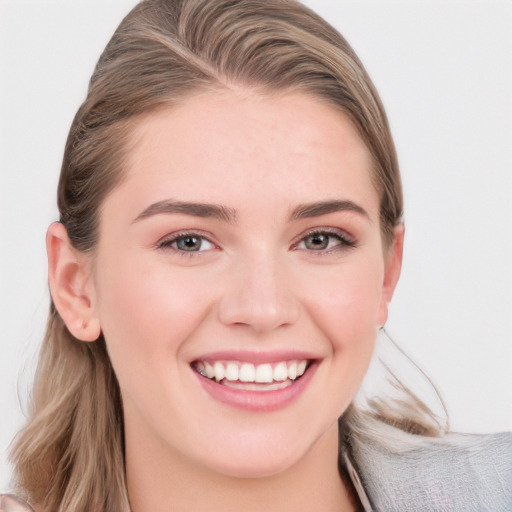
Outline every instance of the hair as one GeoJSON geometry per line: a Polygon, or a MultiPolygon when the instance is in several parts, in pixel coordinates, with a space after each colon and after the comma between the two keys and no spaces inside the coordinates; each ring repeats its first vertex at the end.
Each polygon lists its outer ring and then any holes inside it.
{"type": "MultiPolygon", "coordinates": [[[[350,119],[373,156],[372,179],[380,198],[380,221],[384,245],[391,243],[395,227],[402,221],[403,203],[398,163],[386,115],[378,95],[362,64],[345,39],[318,15],[295,0],[146,0],[136,6],[121,23],[103,52],[91,78],[87,96],[73,120],[66,145],[58,188],[60,218],[74,247],[81,252],[94,252],[98,236],[101,206],[110,192],[121,182],[131,129],[142,117],[161,109],[171,107],[200,91],[245,89],[265,93],[297,91],[316,97],[337,109],[350,119]]],[[[29,420],[17,437],[11,456],[14,465],[16,485],[47,511],[84,512],[104,510],[118,512],[130,510],[125,481],[122,402],[119,386],[108,356],[105,341],[102,336],[94,343],[82,343],[71,335],[52,303],[35,379],[29,420]]],[[[342,442],[348,446],[356,442],[358,432],[365,432],[364,424],[387,423],[405,431],[425,435],[437,435],[440,429],[432,413],[418,400],[406,393],[411,399],[405,404],[374,403],[368,413],[351,406],[341,420],[342,442]]]]}

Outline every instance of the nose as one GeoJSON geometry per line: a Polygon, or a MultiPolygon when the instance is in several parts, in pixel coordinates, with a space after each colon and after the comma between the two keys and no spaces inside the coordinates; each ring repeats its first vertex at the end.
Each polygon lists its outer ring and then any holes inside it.
{"type": "Polygon", "coordinates": [[[232,268],[228,277],[224,283],[224,293],[219,305],[219,320],[226,325],[244,325],[259,333],[269,332],[280,327],[296,323],[300,314],[300,303],[293,290],[293,280],[285,262],[279,262],[274,258],[264,255],[254,256],[244,259],[236,268],[232,268]]]}

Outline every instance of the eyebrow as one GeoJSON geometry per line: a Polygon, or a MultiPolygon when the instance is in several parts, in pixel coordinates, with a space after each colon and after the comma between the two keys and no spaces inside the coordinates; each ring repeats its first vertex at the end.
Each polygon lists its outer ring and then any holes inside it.
{"type": "MultiPolygon", "coordinates": [[[[205,218],[214,218],[231,223],[236,221],[236,210],[222,205],[196,202],[186,202],[170,200],[164,200],[152,204],[145,209],[134,219],[133,223],[152,216],[162,214],[182,214],[205,218]]],[[[298,205],[292,212],[289,218],[290,221],[321,216],[331,213],[342,211],[351,211],[359,214],[369,219],[369,215],[363,208],[352,201],[348,200],[328,200],[298,205]]]]}
{"type": "Polygon", "coordinates": [[[134,219],[133,223],[152,216],[160,214],[171,214],[173,213],[182,214],[205,218],[214,218],[228,222],[234,222],[236,219],[236,212],[235,210],[222,205],[194,202],[186,202],[170,200],[164,200],[152,204],[145,209],[134,219]]]}
{"type": "Polygon", "coordinates": [[[310,203],[297,206],[292,212],[290,216],[290,220],[296,220],[315,217],[341,211],[349,211],[357,213],[369,219],[370,219],[369,215],[362,207],[350,200],[329,200],[327,201],[323,201],[310,203]]]}

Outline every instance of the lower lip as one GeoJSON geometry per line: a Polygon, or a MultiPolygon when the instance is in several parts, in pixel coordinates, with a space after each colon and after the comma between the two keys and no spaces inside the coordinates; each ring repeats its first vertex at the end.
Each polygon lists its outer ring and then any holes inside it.
{"type": "Polygon", "coordinates": [[[242,409],[261,412],[268,412],[278,410],[287,406],[297,399],[304,391],[312,379],[316,370],[317,365],[313,363],[308,368],[304,374],[292,384],[285,388],[271,391],[252,391],[225,386],[207,378],[194,371],[202,386],[209,395],[216,400],[225,404],[242,409]]]}

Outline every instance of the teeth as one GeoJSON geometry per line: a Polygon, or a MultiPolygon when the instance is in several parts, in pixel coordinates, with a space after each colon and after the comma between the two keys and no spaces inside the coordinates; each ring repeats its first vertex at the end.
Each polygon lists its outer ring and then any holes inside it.
{"type": "Polygon", "coordinates": [[[272,368],[270,364],[261,364],[256,367],[255,376],[255,382],[260,383],[273,383],[273,373],[272,368]]]}
{"type": "Polygon", "coordinates": [[[296,379],[297,375],[297,365],[294,361],[288,368],[288,378],[292,380],[296,379]]]}
{"type": "Polygon", "coordinates": [[[225,372],[224,365],[219,362],[215,362],[213,369],[214,367],[215,378],[218,382],[225,378],[225,372]]]}
{"type": "Polygon", "coordinates": [[[255,366],[252,364],[248,363],[244,363],[241,367],[239,373],[239,380],[242,382],[254,382],[255,380],[255,366]]]}
{"type": "Polygon", "coordinates": [[[287,379],[288,375],[286,363],[282,362],[281,362],[274,368],[273,373],[273,380],[278,381],[283,381],[287,379]]]}
{"type": "Polygon", "coordinates": [[[205,362],[204,365],[204,370],[207,377],[211,379],[215,377],[215,371],[213,367],[207,362],[205,362]]]}
{"type": "Polygon", "coordinates": [[[237,361],[216,361],[213,364],[205,361],[198,361],[195,365],[198,372],[210,379],[214,379],[218,382],[223,380],[231,382],[256,383],[272,384],[274,382],[283,382],[289,380],[293,381],[304,374],[307,367],[308,361],[304,360],[298,361],[284,361],[271,364],[267,363],[255,365],[251,363],[241,363],[237,361]]]}
{"type": "Polygon", "coordinates": [[[226,366],[225,377],[226,379],[230,381],[237,381],[239,378],[239,371],[238,366],[234,363],[230,363],[226,366]]]}

